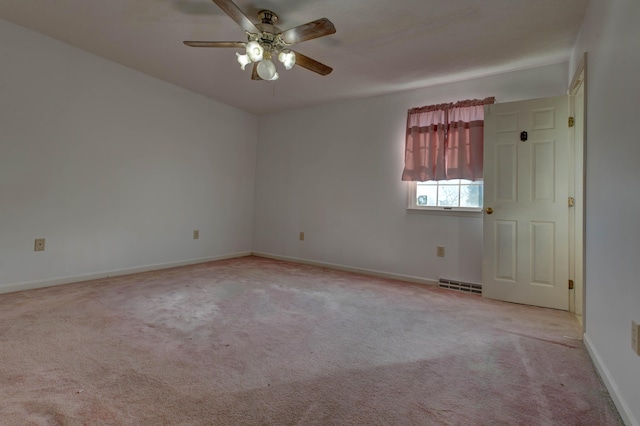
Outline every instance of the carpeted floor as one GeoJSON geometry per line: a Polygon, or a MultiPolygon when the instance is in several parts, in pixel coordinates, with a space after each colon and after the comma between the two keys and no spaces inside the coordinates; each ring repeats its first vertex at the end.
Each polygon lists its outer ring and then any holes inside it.
{"type": "Polygon", "coordinates": [[[504,425],[618,425],[622,424],[581,343],[579,325],[569,313],[485,300],[480,297],[427,286],[375,278],[253,257],[224,261],[4,295],[0,295],[0,425],[504,425]]]}

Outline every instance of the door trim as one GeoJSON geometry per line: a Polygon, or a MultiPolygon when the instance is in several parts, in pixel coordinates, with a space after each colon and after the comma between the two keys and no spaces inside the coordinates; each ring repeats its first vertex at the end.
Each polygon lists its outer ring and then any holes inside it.
{"type": "MultiPolygon", "coordinates": [[[[577,149],[582,152],[582,156],[573,155],[573,162],[572,166],[574,179],[573,186],[574,197],[578,197],[583,201],[576,206],[575,217],[581,217],[582,226],[576,226],[573,222],[573,250],[570,250],[570,265],[579,265],[580,271],[573,269],[573,273],[581,272],[582,281],[574,291],[581,292],[582,297],[581,316],[582,332],[586,332],[586,278],[585,271],[586,227],[586,170],[587,148],[587,52],[584,52],[580,61],[576,68],[568,90],[570,101],[571,115],[575,116],[575,95],[582,87],[583,93],[583,103],[582,107],[583,117],[576,117],[576,123],[582,128],[582,140],[576,140],[575,131],[572,131],[572,141],[574,155],[575,154],[577,149]],[[581,248],[575,242],[582,241],[581,248]]],[[[574,305],[572,312],[577,313],[574,305]]]]}

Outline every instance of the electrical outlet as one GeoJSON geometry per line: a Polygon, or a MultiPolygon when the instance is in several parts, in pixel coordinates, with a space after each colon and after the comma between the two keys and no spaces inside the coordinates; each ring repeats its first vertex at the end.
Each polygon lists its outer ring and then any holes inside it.
{"type": "Polygon", "coordinates": [[[299,239],[300,241],[304,241],[305,237],[304,232],[300,232],[299,235],[299,239]]]}
{"type": "Polygon", "coordinates": [[[44,251],[45,249],[45,239],[43,238],[41,239],[35,239],[34,247],[34,251],[44,251]]]}
{"type": "Polygon", "coordinates": [[[635,353],[640,356],[640,338],[638,324],[634,321],[632,319],[632,347],[635,353]]]}
{"type": "Polygon", "coordinates": [[[445,247],[443,246],[437,246],[437,257],[445,257],[445,247]]]}
{"type": "Polygon", "coordinates": [[[199,239],[199,230],[194,230],[193,233],[193,239],[199,239]]]}

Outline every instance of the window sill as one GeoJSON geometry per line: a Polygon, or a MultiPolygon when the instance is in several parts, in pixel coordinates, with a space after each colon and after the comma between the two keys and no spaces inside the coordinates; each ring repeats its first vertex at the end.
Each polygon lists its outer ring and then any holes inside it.
{"type": "Polygon", "coordinates": [[[407,207],[406,209],[408,214],[423,214],[439,216],[452,216],[469,217],[473,217],[477,218],[482,217],[483,213],[482,209],[453,209],[435,208],[413,207],[407,207]]]}

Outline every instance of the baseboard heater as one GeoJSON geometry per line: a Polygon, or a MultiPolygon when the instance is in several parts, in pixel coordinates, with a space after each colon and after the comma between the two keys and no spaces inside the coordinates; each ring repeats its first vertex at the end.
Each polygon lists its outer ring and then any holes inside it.
{"type": "Polygon", "coordinates": [[[440,288],[455,290],[475,294],[482,295],[482,285],[480,284],[462,282],[453,280],[440,278],[438,283],[440,288]]]}

